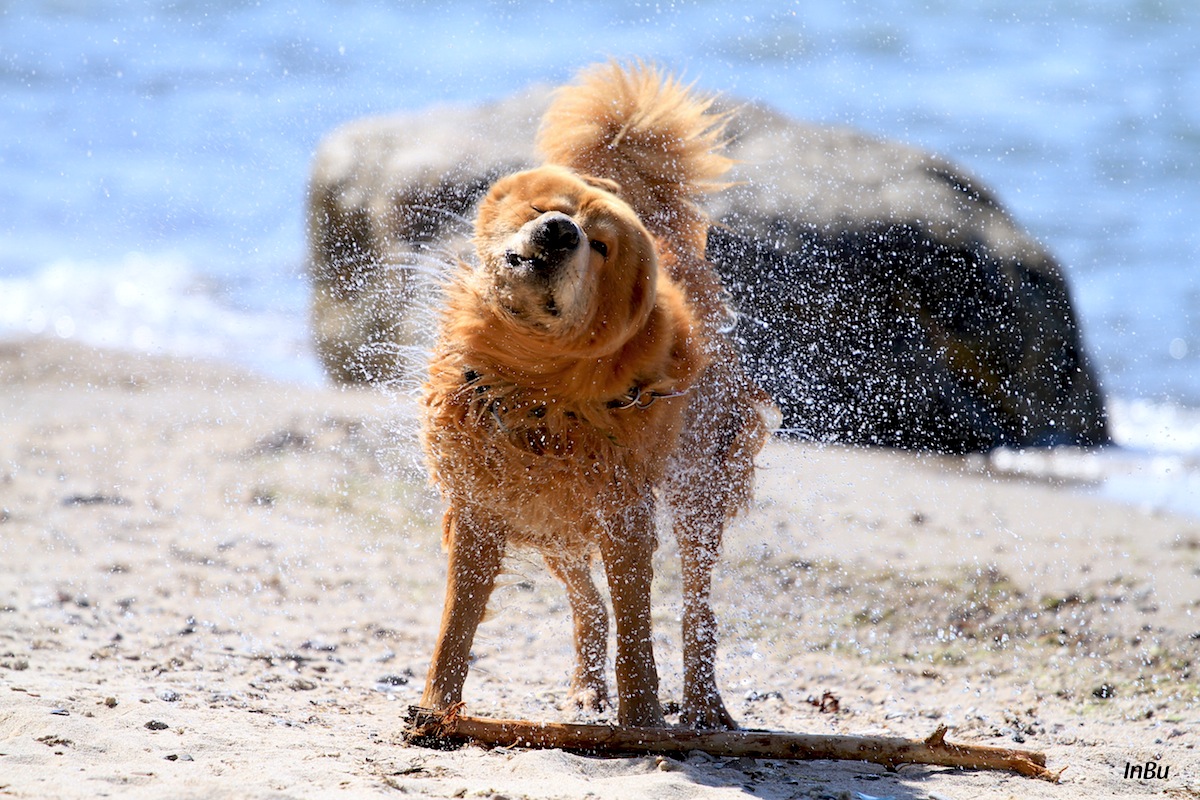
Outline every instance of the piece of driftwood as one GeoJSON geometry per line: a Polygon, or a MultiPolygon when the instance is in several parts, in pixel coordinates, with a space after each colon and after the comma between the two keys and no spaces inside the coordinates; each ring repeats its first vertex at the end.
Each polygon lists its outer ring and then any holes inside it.
{"type": "Polygon", "coordinates": [[[444,748],[469,741],[494,746],[561,749],[599,754],[635,753],[678,754],[700,751],[716,756],[801,760],[851,760],[871,762],[893,769],[906,764],[926,764],[971,769],[1011,770],[1020,774],[1057,782],[1061,773],[1049,770],[1043,753],[983,745],[956,744],[945,742],[946,727],[941,726],[923,741],[892,737],[800,734],[764,731],[700,731],[683,728],[639,728],[592,724],[572,724],[472,717],[461,714],[461,704],[442,713],[414,706],[409,708],[407,742],[427,747],[444,748]]]}

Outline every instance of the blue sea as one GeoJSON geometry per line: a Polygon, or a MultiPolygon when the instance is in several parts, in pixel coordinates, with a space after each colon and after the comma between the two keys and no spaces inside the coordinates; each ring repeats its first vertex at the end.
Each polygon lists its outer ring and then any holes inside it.
{"type": "Polygon", "coordinates": [[[931,0],[856,2],[453,2],[185,1],[0,1],[0,335],[43,334],[145,351],[227,358],[288,381],[319,382],[320,373],[307,341],[303,208],[308,163],[322,135],[360,116],[500,98],[535,82],[566,81],[578,67],[608,57],[653,59],[712,91],[765,101],[798,118],[856,128],[935,151],[959,163],[995,189],[1011,211],[1065,266],[1090,353],[1109,397],[1119,452],[1088,461],[1038,467],[1011,453],[1010,467],[1098,481],[1111,497],[1200,515],[1200,4],[1190,0],[931,0]]]}

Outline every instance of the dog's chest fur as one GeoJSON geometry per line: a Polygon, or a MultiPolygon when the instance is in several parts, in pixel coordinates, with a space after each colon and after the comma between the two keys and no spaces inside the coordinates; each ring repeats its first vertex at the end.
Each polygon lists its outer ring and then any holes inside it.
{"type": "Polygon", "coordinates": [[[582,550],[591,546],[603,529],[618,522],[621,514],[651,495],[662,476],[671,447],[661,445],[676,441],[686,397],[676,396],[637,401],[632,394],[601,403],[579,404],[555,397],[552,392],[509,384],[470,367],[458,365],[459,380],[432,381],[426,396],[424,440],[434,478],[451,501],[499,511],[507,526],[508,541],[548,549],[582,550]],[[647,442],[659,442],[659,447],[647,447],[647,442]]]}

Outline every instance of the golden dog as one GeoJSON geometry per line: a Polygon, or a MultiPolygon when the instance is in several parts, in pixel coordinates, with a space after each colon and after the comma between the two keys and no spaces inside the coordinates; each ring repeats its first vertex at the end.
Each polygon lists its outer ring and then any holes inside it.
{"type": "Polygon", "coordinates": [[[462,267],[448,286],[439,335],[424,391],[422,437],[433,479],[448,501],[443,534],[449,557],[446,606],[421,705],[441,710],[461,701],[471,644],[508,546],[538,547],[552,573],[565,584],[574,618],[576,662],[571,691],[577,702],[599,708],[606,704],[607,611],[591,577],[590,558],[598,550],[607,574],[617,633],[615,668],[620,725],[662,725],[651,633],[651,585],[657,496],[671,511],[683,566],[684,722],[699,728],[733,728],[715,682],[716,623],[710,606],[711,575],[725,522],[750,498],[754,458],[768,435],[769,398],[743,374],[737,354],[722,332],[731,318],[718,277],[703,257],[708,221],[693,200],[713,187],[730,163],[720,154],[722,118],[707,113],[709,104],[650,67],[609,64],[593,68],[559,94],[545,117],[538,143],[548,165],[500,179],[481,202],[474,234],[479,263],[462,267]]]}

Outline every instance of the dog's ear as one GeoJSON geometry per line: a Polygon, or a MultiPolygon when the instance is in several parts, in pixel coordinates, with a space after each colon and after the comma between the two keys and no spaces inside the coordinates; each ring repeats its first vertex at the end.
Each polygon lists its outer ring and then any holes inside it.
{"type": "Polygon", "coordinates": [[[579,176],[584,182],[593,187],[605,190],[613,194],[620,195],[621,191],[621,186],[615,181],[587,174],[579,174],[579,176]]]}

